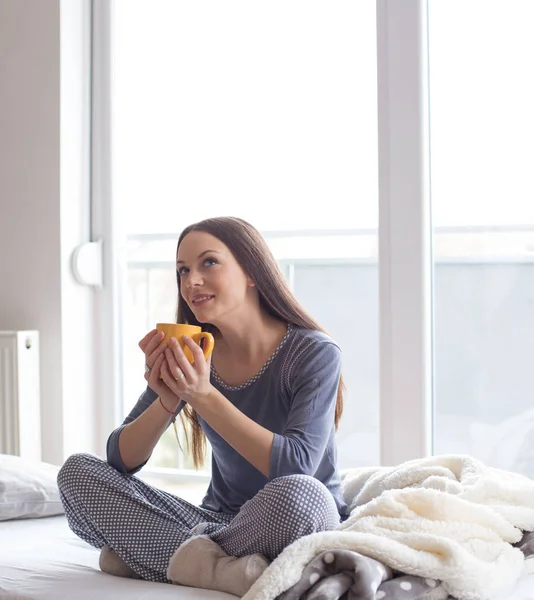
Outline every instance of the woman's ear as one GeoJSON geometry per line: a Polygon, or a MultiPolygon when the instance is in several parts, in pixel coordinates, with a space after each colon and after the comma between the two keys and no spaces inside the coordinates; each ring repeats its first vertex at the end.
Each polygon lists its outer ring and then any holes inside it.
{"type": "Polygon", "coordinates": [[[247,286],[250,287],[255,287],[255,283],[252,279],[251,277],[247,276],[247,286]]]}

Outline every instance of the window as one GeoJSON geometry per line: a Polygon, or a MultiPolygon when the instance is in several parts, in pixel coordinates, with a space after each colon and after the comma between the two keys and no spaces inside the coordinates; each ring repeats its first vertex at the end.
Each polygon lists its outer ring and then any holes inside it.
{"type": "MultiPolygon", "coordinates": [[[[358,447],[357,464],[376,464],[379,460],[378,413],[378,291],[377,238],[378,214],[376,59],[376,8],[374,0],[323,2],[306,1],[255,3],[245,1],[180,3],[170,0],[116,0],[113,36],[113,86],[114,192],[127,233],[127,286],[122,295],[124,320],[123,353],[123,414],[128,412],[144,387],[143,358],[136,344],[159,321],[172,321],[176,309],[175,256],[177,235],[188,224],[209,216],[228,214],[247,219],[264,234],[299,301],[322,324],[343,349],[347,393],[344,416],[338,435],[339,467],[353,466],[358,447]]],[[[168,430],[151,459],[152,466],[189,469],[192,464],[179,454],[173,431],[168,430]]]]}
{"type": "Polygon", "coordinates": [[[492,465],[534,476],[534,410],[532,406],[534,339],[534,183],[532,168],[534,161],[534,81],[531,75],[534,44],[530,25],[534,22],[534,4],[529,0],[447,0],[429,0],[430,110],[432,193],[435,269],[435,453],[469,453],[492,465]]]}

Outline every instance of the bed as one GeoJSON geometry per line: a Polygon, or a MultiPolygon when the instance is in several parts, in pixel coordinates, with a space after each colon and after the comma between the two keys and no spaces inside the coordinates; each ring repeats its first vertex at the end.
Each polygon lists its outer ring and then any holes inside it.
{"type": "MultiPolygon", "coordinates": [[[[161,600],[167,599],[182,600],[235,600],[235,596],[223,593],[187,587],[114,577],[102,572],[98,567],[99,551],[74,535],[69,529],[59,497],[56,482],[57,466],[23,460],[19,457],[0,455],[0,599],[27,600],[70,600],[74,598],[82,600],[161,600]]],[[[521,577],[511,589],[493,600],[534,600],[534,574],[521,577]]],[[[269,583],[266,587],[269,597],[273,597],[273,588],[269,583]]]]}
{"type": "Polygon", "coordinates": [[[0,598],[22,600],[106,600],[163,600],[167,599],[180,600],[235,600],[235,596],[223,593],[165,584],[115,577],[102,572],[98,566],[99,552],[78,538],[69,530],[65,516],[53,516],[37,519],[25,519],[0,522],[0,598]]]}
{"type": "MultiPolygon", "coordinates": [[[[27,600],[70,600],[74,598],[81,600],[163,600],[167,599],[180,600],[235,600],[235,596],[222,593],[171,585],[119,578],[101,572],[98,567],[98,551],[76,537],[69,529],[64,516],[55,516],[38,519],[12,520],[0,523],[0,599],[27,600]]],[[[502,600],[534,600],[534,575],[522,577],[509,594],[502,596],[502,600]]]]}
{"type": "Polygon", "coordinates": [[[235,600],[235,596],[223,593],[180,586],[115,577],[101,571],[98,565],[99,551],[74,535],[68,527],[56,482],[58,467],[47,463],[0,453],[0,599],[33,600],[107,600],[161,600],[169,599],[180,600],[235,600]]]}

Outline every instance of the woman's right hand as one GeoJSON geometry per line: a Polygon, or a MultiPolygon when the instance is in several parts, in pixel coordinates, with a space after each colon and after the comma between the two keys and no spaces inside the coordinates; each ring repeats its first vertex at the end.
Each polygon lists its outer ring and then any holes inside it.
{"type": "Polygon", "coordinates": [[[173,411],[177,409],[181,399],[168,387],[160,377],[162,366],[166,362],[165,355],[165,351],[168,346],[164,339],[164,334],[154,329],[147,334],[139,343],[139,346],[145,355],[145,364],[150,370],[145,373],[145,379],[152,390],[160,396],[165,405],[168,410],[173,411]]]}

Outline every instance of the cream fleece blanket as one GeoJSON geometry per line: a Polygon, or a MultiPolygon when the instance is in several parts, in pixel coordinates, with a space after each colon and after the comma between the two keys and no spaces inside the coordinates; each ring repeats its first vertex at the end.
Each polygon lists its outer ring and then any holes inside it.
{"type": "Polygon", "coordinates": [[[514,583],[522,572],[534,572],[534,561],[526,560],[520,550],[512,545],[520,540],[523,531],[534,531],[534,481],[518,474],[488,467],[474,458],[464,455],[445,455],[406,462],[396,467],[351,469],[344,475],[342,484],[344,497],[351,510],[350,518],[334,531],[315,533],[297,540],[282,552],[255,583],[243,600],[272,600],[298,582],[306,565],[321,552],[340,548],[349,549],[378,560],[399,572],[442,581],[449,594],[462,600],[478,600],[491,598],[514,583]]]}

